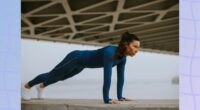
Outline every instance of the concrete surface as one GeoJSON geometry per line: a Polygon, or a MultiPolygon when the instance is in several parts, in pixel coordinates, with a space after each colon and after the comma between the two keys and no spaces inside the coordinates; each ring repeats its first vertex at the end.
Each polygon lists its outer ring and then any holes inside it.
{"type": "Polygon", "coordinates": [[[21,110],[178,110],[179,108],[178,100],[138,100],[127,102],[123,102],[120,104],[105,104],[101,101],[103,100],[91,99],[48,99],[42,100],[32,99],[34,100],[26,101],[22,101],[22,103],[21,110]]]}

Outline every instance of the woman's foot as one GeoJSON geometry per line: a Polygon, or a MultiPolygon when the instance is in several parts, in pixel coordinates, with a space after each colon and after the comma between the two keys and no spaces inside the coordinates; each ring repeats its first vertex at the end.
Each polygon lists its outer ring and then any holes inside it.
{"type": "Polygon", "coordinates": [[[44,86],[43,86],[40,84],[36,86],[37,91],[37,95],[38,99],[44,99],[45,97],[45,95],[44,86]]]}
{"type": "Polygon", "coordinates": [[[30,86],[29,88],[27,84],[24,85],[23,83],[21,89],[21,94],[22,100],[31,100],[30,90],[30,86]]]}

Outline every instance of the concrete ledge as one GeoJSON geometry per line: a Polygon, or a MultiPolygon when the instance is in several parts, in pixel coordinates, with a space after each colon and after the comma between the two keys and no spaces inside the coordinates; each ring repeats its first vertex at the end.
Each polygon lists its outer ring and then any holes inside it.
{"type": "Polygon", "coordinates": [[[89,99],[48,99],[42,100],[32,99],[34,100],[26,101],[22,101],[22,109],[20,110],[179,110],[179,107],[178,100],[139,100],[127,102],[124,102],[120,104],[114,104],[116,105],[110,104],[105,104],[101,101],[103,100],[89,99]]]}

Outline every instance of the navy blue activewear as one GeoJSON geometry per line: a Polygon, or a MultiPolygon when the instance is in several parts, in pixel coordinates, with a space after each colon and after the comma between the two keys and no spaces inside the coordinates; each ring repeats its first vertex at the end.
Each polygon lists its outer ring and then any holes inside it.
{"type": "Polygon", "coordinates": [[[112,45],[111,45],[95,50],[76,50],[69,53],[56,67],[49,72],[48,73],[44,73],[39,75],[28,83],[30,87],[31,87],[37,84],[42,83],[46,86],[47,86],[54,83],[58,81],[64,80],[73,76],[79,73],[85,68],[99,68],[103,67],[104,69],[104,75],[103,94],[103,98],[105,103],[109,103],[109,93],[111,82],[112,71],[112,67],[117,66],[117,95],[118,99],[122,99],[122,93],[124,82],[124,73],[126,61],[126,56],[123,57],[119,59],[115,59],[114,56],[117,47],[112,45]]]}

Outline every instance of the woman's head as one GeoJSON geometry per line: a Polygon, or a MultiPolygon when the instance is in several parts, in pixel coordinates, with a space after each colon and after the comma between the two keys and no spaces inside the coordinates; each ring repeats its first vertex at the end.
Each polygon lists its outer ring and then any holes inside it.
{"type": "Polygon", "coordinates": [[[134,56],[138,51],[139,46],[140,48],[140,40],[136,35],[132,34],[128,33],[130,32],[126,32],[122,34],[121,39],[119,43],[116,51],[115,58],[120,58],[124,56],[134,56]]]}

